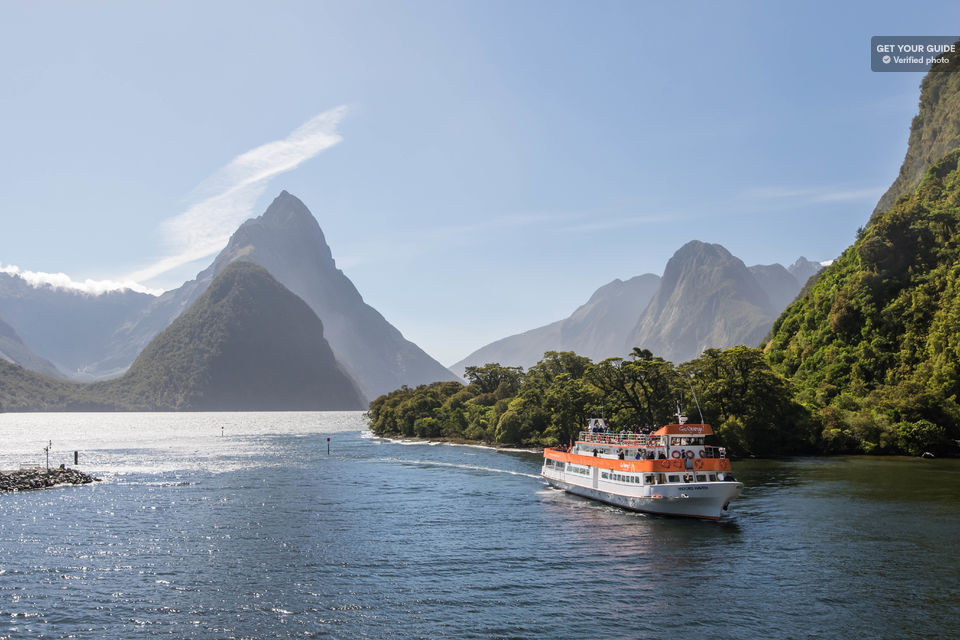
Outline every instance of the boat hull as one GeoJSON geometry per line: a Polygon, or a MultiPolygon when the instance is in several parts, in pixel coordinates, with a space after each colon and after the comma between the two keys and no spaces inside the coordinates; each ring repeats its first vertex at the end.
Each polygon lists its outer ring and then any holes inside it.
{"type": "Polygon", "coordinates": [[[726,506],[739,495],[742,485],[738,482],[729,482],[666,486],[658,487],[659,493],[647,496],[619,494],[589,487],[545,475],[543,476],[551,486],[573,494],[633,511],[655,514],[716,520],[721,518],[726,506]]]}

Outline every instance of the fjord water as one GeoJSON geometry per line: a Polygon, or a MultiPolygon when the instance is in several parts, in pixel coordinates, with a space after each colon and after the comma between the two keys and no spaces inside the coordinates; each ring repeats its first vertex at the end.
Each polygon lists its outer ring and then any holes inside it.
{"type": "Polygon", "coordinates": [[[960,528],[960,463],[950,460],[852,458],[740,461],[735,468],[746,489],[725,520],[717,523],[632,514],[548,489],[538,478],[539,455],[463,446],[397,443],[369,437],[360,413],[202,413],[194,414],[0,414],[0,469],[46,463],[42,449],[52,439],[51,464],[72,463],[72,450],[80,450],[80,468],[104,479],[98,484],[0,496],[0,638],[100,638],[145,637],[201,638],[510,637],[664,637],[675,635],[733,638],[960,637],[960,560],[953,551],[960,528]]]}

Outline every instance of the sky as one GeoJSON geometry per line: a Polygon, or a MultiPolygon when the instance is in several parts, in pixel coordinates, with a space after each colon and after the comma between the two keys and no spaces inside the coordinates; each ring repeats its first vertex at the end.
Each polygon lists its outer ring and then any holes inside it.
{"type": "Polygon", "coordinates": [[[178,286],[208,265],[243,219],[259,215],[283,188],[300,198],[317,217],[339,266],[371,304],[407,337],[447,366],[493,340],[566,317],[605,282],[661,272],[673,252],[690,240],[720,243],[748,265],[832,259],[851,243],[900,168],[923,74],[870,72],[869,42],[872,35],[950,35],[943,25],[960,25],[958,3],[848,2],[544,2],[419,0],[415,2],[0,2],[0,269],[49,274],[94,292],[123,284],[157,292],[178,286]]]}

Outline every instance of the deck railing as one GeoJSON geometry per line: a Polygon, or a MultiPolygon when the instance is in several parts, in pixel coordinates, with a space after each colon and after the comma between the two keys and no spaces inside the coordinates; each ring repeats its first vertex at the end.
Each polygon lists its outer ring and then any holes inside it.
{"type": "Polygon", "coordinates": [[[603,432],[581,431],[578,436],[578,440],[586,442],[601,444],[626,445],[653,446],[662,446],[661,436],[654,436],[646,434],[633,432],[603,432]]]}
{"type": "MultiPolygon", "coordinates": [[[[664,447],[666,444],[663,436],[654,436],[646,434],[633,432],[604,432],[580,431],[577,440],[584,443],[619,446],[664,447]]],[[[726,448],[706,445],[672,445],[671,450],[690,450],[703,451],[703,455],[696,457],[711,458],[726,458],[726,448]]]]}

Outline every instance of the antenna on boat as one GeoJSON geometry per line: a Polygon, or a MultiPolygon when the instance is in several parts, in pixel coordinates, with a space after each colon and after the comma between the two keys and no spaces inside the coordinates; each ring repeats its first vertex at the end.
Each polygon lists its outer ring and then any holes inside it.
{"type": "Polygon", "coordinates": [[[693,395],[701,420],[701,424],[705,424],[700,406],[693,386],[691,381],[693,378],[693,374],[691,374],[687,381],[693,395]]]}

